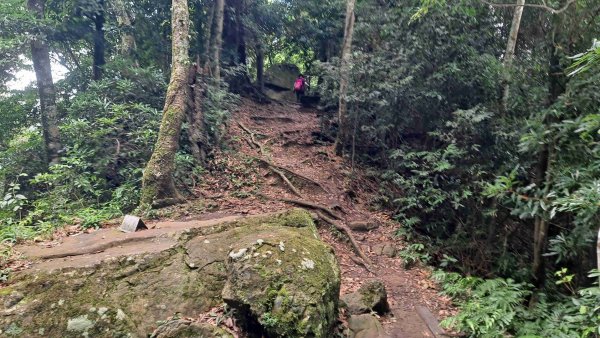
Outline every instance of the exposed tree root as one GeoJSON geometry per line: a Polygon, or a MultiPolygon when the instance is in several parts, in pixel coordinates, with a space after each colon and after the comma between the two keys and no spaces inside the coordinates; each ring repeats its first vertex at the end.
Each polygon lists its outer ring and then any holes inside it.
{"type": "Polygon", "coordinates": [[[275,173],[283,180],[293,193],[300,197],[304,197],[303,196],[300,192],[291,182],[285,175],[284,173],[270,165],[269,168],[275,173]]]}
{"type": "MultiPolygon", "coordinates": [[[[276,166],[269,160],[260,157],[259,160],[266,164],[270,170],[279,176],[291,191],[302,199],[298,199],[278,198],[282,201],[310,208],[315,209],[319,217],[326,222],[331,224],[338,230],[344,233],[348,237],[353,248],[362,260],[362,265],[370,272],[376,274],[372,266],[373,265],[369,258],[364,254],[349,228],[344,224],[339,221],[340,217],[332,209],[310,201],[305,200],[303,195],[284,174],[283,170],[318,186],[325,191],[326,191],[318,182],[281,167],[276,166]]],[[[259,150],[262,156],[267,156],[264,151],[262,144],[255,139],[256,134],[240,122],[238,122],[239,127],[250,135],[250,143],[256,146],[259,150]]],[[[268,198],[268,196],[263,196],[268,198]]]]}
{"type": "Polygon", "coordinates": [[[375,270],[372,267],[373,265],[371,261],[364,253],[361,249],[359,245],[356,241],[350,230],[347,226],[342,223],[331,218],[325,215],[321,211],[317,211],[317,215],[326,222],[334,226],[338,230],[344,233],[349,239],[352,246],[358,255],[363,261],[364,267],[370,272],[376,274],[375,270]]]}
{"type": "MultiPolygon", "coordinates": [[[[285,173],[296,177],[302,180],[314,185],[318,187],[327,193],[328,191],[318,182],[301,174],[295,172],[291,170],[277,165],[273,163],[269,160],[264,158],[259,158],[257,159],[266,164],[271,170],[281,177],[285,173]]],[[[250,137],[250,143],[254,145],[259,151],[261,155],[267,157],[267,155],[262,144],[256,140],[255,135],[256,137],[257,133],[253,132],[242,123],[238,121],[238,124],[242,130],[244,130],[250,137]]],[[[295,195],[302,196],[299,192],[294,191],[295,195]]],[[[287,178],[283,180],[290,185],[289,181],[287,178]]],[[[297,190],[296,188],[291,190],[297,190]]]]}
{"type": "Polygon", "coordinates": [[[242,130],[243,130],[250,135],[251,143],[255,145],[259,150],[261,154],[261,155],[265,155],[265,152],[261,143],[258,142],[255,137],[256,133],[253,132],[243,125],[243,123],[239,122],[238,123],[238,124],[242,130]]]}
{"type": "Polygon", "coordinates": [[[278,198],[282,201],[314,209],[330,216],[334,219],[335,219],[339,220],[340,218],[333,210],[327,207],[309,201],[303,200],[292,199],[284,198],[278,198]]]}
{"type": "Polygon", "coordinates": [[[287,174],[295,177],[299,179],[315,186],[316,186],[322,190],[327,193],[329,193],[330,192],[324,188],[320,183],[310,178],[298,173],[286,168],[275,164],[263,158],[257,158],[258,160],[262,162],[268,166],[287,174]]]}

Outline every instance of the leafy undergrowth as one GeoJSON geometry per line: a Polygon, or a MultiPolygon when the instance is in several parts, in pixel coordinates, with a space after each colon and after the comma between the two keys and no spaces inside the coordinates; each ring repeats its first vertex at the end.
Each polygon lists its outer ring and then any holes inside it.
{"type": "MultiPolygon", "coordinates": [[[[432,277],[442,285],[444,294],[453,298],[459,309],[458,315],[445,319],[441,324],[446,327],[466,333],[470,337],[500,337],[511,336],[535,338],[552,337],[597,337],[600,333],[600,288],[596,286],[576,290],[569,296],[551,296],[545,293],[536,293],[531,285],[517,282],[508,278],[483,279],[476,277],[464,277],[457,273],[438,271],[432,277]],[[531,306],[526,301],[535,296],[531,306]]],[[[568,275],[564,274],[562,282],[567,288],[570,281],[568,275]]],[[[600,274],[597,270],[588,276],[597,280],[600,274]]]]}
{"type": "MultiPolygon", "coordinates": [[[[80,90],[77,77],[64,79],[60,84],[61,91],[76,93],[61,107],[67,112],[60,127],[64,149],[60,162],[47,168],[43,151],[43,141],[38,127],[30,127],[17,130],[6,147],[0,151],[0,179],[8,185],[0,187],[5,193],[0,202],[0,243],[7,247],[5,258],[10,256],[10,246],[22,240],[44,240],[65,232],[85,231],[115,224],[114,219],[132,211],[137,207],[143,169],[150,157],[159,127],[166,85],[164,74],[155,68],[142,68],[133,66],[123,61],[114,61],[106,66],[106,75],[104,80],[93,82],[84,91],[80,90]]],[[[218,126],[223,126],[231,108],[238,98],[227,91],[226,86],[219,86],[207,91],[204,105],[207,122],[212,126],[208,131],[212,142],[218,142],[221,131],[218,126]]],[[[176,155],[176,183],[184,193],[195,187],[205,172],[188,152],[187,126],[183,127],[181,140],[182,148],[176,155]]],[[[21,100],[15,103],[30,105],[33,110],[36,101],[24,100],[28,97],[27,91],[17,98],[21,100]]],[[[2,104],[12,104],[13,98],[2,100],[2,104]]]]}

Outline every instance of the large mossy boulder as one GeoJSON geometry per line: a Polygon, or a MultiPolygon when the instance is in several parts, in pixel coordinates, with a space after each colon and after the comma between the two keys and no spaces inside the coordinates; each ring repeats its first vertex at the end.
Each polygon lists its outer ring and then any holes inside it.
{"type": "Polygon", "coordinates": [[[265,86],[271,88],[275,90],[284,91],[292,91],[293,89],[294,83],[299,74],[299,69],[296,65],[292,64],[275,64],[270,67],[265,71],[264,78],[264,82],[265,86]]]}
{"type": "MultiPolygon", "coordinates": [[[[260,276],[253,279],[258,285],[285,285],[288,290],[302,289],[305,282],[314,287],[309,296],[326,293],[331,305],[311,311],[321,319],[320,323],[311,319],[306,326],[323,328],[321,332],[328,330],[335,317],[339,284],[339,270],[330,248],[318,240],[312,219],[305,210],[296,209],[287,212],[250,217],[239,220],[190,228],[180,232],[168,234],[176,239],[176,245],[162,251],[120,256],[98,261],[92,266],[69,266],[63,262],[60,269],[37,270],[33,269],[16,275],[7,287],[0,289],[0,337],[146,337],[157,329],[161,322],[176,314],[181,316],[194,318],[223,303],[222,293],[226,283],[231,290],[237,290],[234,282],[240,273],[238,263],[247,261],[231,261],[241,248],[250,248],[262,238],[263,244],[255,253],[267,255],[267,246],[273,246],[271,256],[276,264],[262,264],[260,276]],[[280,241],[298,251],[300,242],[304,250],[297,253],[302,256],[291,259],[275,251],[280,241]],[[306,273],[305,279],[290,279],[280,271],[292,274],[294,269],[306,273]],[[303,257],[314,262],[314,268],[309,270],[302,269],[303,257]],[[324,269],[331,269],[326,281],[316,275],[325,273],[324,269]]],[[[211,332],[194,324],[172,327],[173,332],[211,332]]],[[[309,308],[310,300],[286,298],[288,308],[309,308]]],[[[265,314],[275,308],[263,301],[265,314]]],[[[299,327],[304,317],[298,317],[298,322],[285,321],[299,327]]],[[[252,257],[253,262],[258,263],[258,258],[252,257]]],[[[43,266],[52,266],[45,261],[43,266]]]]}
{"type": "Polygon", "coordinates": [[[340,272],[332,249],[319,240],[314,224],[300,229],[280,228],[274,229],[265,227],[253,233],[243,235],[236,243],[238,244],[230,254],[228,262],[228,278],[223,291],[223,300],[237,310],[240,318],[250,327],[261,327],[267,337],[329,337],[337,318],[338,299],[340,287],[340,272]]]}

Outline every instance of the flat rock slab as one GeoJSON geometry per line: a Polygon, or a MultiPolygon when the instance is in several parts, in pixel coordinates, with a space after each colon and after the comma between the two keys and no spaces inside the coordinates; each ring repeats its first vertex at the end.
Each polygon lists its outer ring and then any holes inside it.
{"type": "Polygon", "coordinates": [[[180,234],[194,229],[210,227],[226,222],[231,222],[241,219],[241,216],[229,216],[224,218],[201,221],[171,222],[158,222],[151,225],[152,229],[139,232],[124,233],[115,228],[103,229],[87,234],[83,234],[64,238],[60,244],[52,247],[47,247],[43,245],[19,245],[14,248],[22,253],[29,259],[34,260],[33,271],[59,269],[69,267],[82,267],[96,264],[108,258],[121,256],[164,251],[175,245],[180,234]]]}

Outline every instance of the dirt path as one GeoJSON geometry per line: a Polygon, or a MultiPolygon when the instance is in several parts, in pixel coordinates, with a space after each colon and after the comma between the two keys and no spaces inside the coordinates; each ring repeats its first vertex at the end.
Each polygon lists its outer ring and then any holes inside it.
{"type": "MultiPolygon", "coordinates": [[[[357,263],[357,256],[341,234],[328,225],[320,226],[322,238],[335,248],[342,270],[342,294],[354,291],[366,280],[380,277],[385,283],[393,315],[381,319],[386,331],[391,337],[435,337],[417,312],[417,306],[430,311],[437,318],[445,315],[450,306],[448,300],[439,296],[434,284],[429,278],[429,272],[423,268],[403,269],[401,259],[390,253],[404,248],[405,244],[395,238],[393,234],[399,225],[390,220],[384,213],[369,211],[369,200],[376,192],[377,186],[368,180],[360,169],[352,170],[346,161],[334,154],[332,144],[317,142],[313,136],[319,129],[319,119],[315,110],[301,108],[294,104],[281,104],[259,105],[249,101],[245,101],[232,118],[229,135],[233,141],[234,155],[229,161],[238,162],[242,157],[248,164],[252,158],[266,158],[278,167],[299,174],[319,184],[313,184],[288,172],[286,176],[301,194],[302,198],[331,208],[341,215],[344,222],[361,221],[375,222],[382,226],[366,232],[353,232],[362,249],[374,264],[374,274],[357,263]],[[387,245],[388,256],[380,251],[387,245]],[[255,133],[253,142],[247,131],[255,133]],[[262,144],[261,150],[254,143],[262,144]],[[350,175],[354,175],[354,179],[350,181],[350,175]]],[[[251,214],[278,210],[292,206],[280,200],[299,198],[285,182],[263,162],[254,161],[244,179],[256,183],[245,186],[240,183],[239,190],[227,195],[218,195],[224,190],[217,184],[207,184],[200,188],[220,206],[219,210],[231,210],[251,214]]],[[[214,183],[227,181],[216,177],[214,183]]]]}
{"type": "Polygon", "coordinates": [[[448,299],[439,295],[427,269],[418,267],[407,270],[403,268],[402,260],[395,254],[406,245],[393,235],[398,227],[385,213],[369,210],[370,199],[376,196],[378,187],[360,168],[350,168],[347,162],[333,153],[333,144],[318,141],[314,136],[320,130],[317,110],[303,109],[294,104],[281,104],[259,105],[245,99],[232,117],[227,133],[225,150],[216,154],[213,166],[203,178],[203,182],[191,190],[201,198],[167,210],[168,216],[149,224],[151,230],[132,234],[123,234],[112,228],[104,229],[88,234],[69,236],[69,230],[62,234],[57,234],[55,241],[22,246],[16,249],[37,260],[32,269],[45,269],[89,265],[107,258],[169,248],[175,243],[172,234],[188,228],[192,224],[197,227],[208,226],[225,218],[279,211],[294,206],[282,199],[302,199],[325,206],[339,216],[344,224],[354,221],[366,221],[380,225],[368,231],[352,232],[359,246],[372,262],[372,272],[367,271],[343,234],[327,223],[319,225],[322,238],[334,248],[342,271],[342,294],[353,292],[369,279],[379,278],[385,283],[392,312],[380,320],[389,337],[419,338],[424,337],[440,337],[429,328],[437,320],[424,321],[424,317],[444,317],[452,310],[448,299]],[[283,177],[291,181],[285,184],[283,177]],[[180,222],[193,219],[196,222],[180,222]]]}

